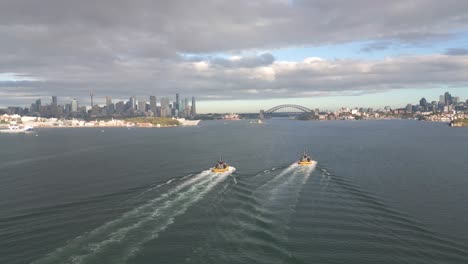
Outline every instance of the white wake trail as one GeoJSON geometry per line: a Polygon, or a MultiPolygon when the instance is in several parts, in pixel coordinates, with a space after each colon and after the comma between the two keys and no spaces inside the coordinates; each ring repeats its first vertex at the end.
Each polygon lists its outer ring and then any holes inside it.
{"type": "Polygon", "coordinates": [[[175,187],[158,197],[149,201],[142,205],[126,213],[119,218],[109,222],[89,232],[70,241],[63,247],[58,249],[51,253],[43,259],[32,263],[38,264],[47,263],[86,263],[89,261],[99,261],[100,253],[105,253],[107,249],[113,252],[118,252],[118,256],[113,256],[113,263],[124,263],[128,257],[138,251],[141,245],[150,240],[156,238],[158,234],[170,225],[175,217],[182,214],[192,205],[199,200],[214,187],[235,171],[233,167],[228,172],[220,174],[213,173],[209,170],[204,171],[175,186],[175,187]]]}
{"type": "Polygon", "coordinates": [[[262,189],[266,188],[271,185],[273,185],[279,180],[290,173],[297,169],[300,166],[296,163],[293,163],[285,169],[280,173],[260,186],[259,187],[258,189],[262,189]]]}
{"type": "Polygon", "coordinates": [[[260,195],[264,196],[264,207],[270,209],[274,209],[285,207],[290,207],[297,199],[302,188],[316,167],[316,162],[313,162],[313,164],[308,166],[301,166],[296,163],[293,164],[284,170],[274,178],[259,188],[260,195]]]}

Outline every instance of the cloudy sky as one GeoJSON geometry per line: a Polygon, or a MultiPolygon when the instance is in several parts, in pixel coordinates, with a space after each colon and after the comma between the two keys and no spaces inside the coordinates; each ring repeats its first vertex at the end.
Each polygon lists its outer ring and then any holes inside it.
{"type": "Polygon", "coordinates": [[[400,106],[424,96],[430,101],[438,99],[438,95],[446,90],[464,99],[468,99],[468,1],[464,0],[341,0],[270,0],[248,1],[214,0],[161,1],[147,0],[82,0],[78,1],[56,0],[0,0],[0,106],[17,105],[28,105],[38,97],[47,103],[51,95],[59,95],[59,103],[66,103],[75,97],[83,104],[89,103],[89,91],[93,89],[98,102],[103,102],[106,95],[112,96],[114,101],[134,95],[138,98],[146,98],[150,95],[173,97],[177,91],[182,97],[195,95],[199,100],[199,109],[204,112],[236,112],[255,111],[282,103],[298,103],[311,108],[334,108],[340,106],[400,106]]]}

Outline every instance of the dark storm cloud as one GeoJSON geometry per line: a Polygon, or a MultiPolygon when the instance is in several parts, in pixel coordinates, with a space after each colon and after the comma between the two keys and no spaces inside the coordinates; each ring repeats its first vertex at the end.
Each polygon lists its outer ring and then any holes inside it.
{"type": "MultiPolygon", "coordinates": [[[[11,96],[43,95],[85,96],[91,88],[103,95],[126,96],[130,94],[171,94],[176,91],[208,98],[221,88],[231,98],[272,97],[284,97],[292,94],[283,91],[291,89],[298,93],[361,89],[371,86],[381,89],[397,86],[402,82],[429,86],[422,71],[408,69],[413,75],[402,73],[394,74],[391,80],[384,76],[359,74],[347,84],[338,85],[338,81],[326,75],[347,79],[330,69],[322,68],[312,69],[299,63],[290,69],[278,67],[280,63],[266,50],[303,45],[315,46],[360,41],[376,42],[368,50],[387,48],[384,43],[413,43],[445,40],[452,37],[453,32],[468,30],[468,2],[463,0],[376,1],[372,0],[339,1],[317,0],[306,1],[294,0],[231,1],[225,0],[183,0],[163,1],[141,0],[130,1],[124,0],[77,1],[57,0],[2,0],[0,4],[0,81],[4,81],[0,88],[4,94],[6,86],[18,88],[16,95],[8,89],[11,96]],[[13,73],[39,80],[19,85],[7,80],[2,80],[1,73],[13,73]],[[209,54],[241,54],[246,51],[259,54],[235,59],[227,59],[209,54]],[[191,60],[182,59],[180,54],[194,54],[191,60]],[[379,86],[379,78],[385,79],[379,86]],[[286,75],[295,77],[283,79],[286,75]]],[[[339,68],[354,74],[358,66],[366,62],[346,61],[339,68]]],[[[450,66],[446,76],[456,75],[467,66],[463,63],[450,66]]],[[[445,58],[432,65],[432,69],[445,69],[451,60],[445,58]]],[[[393,66],[398,67],[399,59],[393,66]]],[[[0,104],[7,103],[3,98],[0,104]]],[[[452,81],[448,77],[444,82],[452,81]]]]}
{"type": "Polygon", "coordinates": [[[445,54],[455,56],[459,56],[468,55],[468,48],[450,48],[449,50],[448,48],[445,54]]]}

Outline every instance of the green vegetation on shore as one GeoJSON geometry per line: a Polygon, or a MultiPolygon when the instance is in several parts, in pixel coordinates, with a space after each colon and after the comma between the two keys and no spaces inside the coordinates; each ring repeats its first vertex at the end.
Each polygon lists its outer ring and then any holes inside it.
{"type": "Polygon", "coordinates": [[[180,125],[179,121],[176,120],[176,119],[157,117],[132,117],[134,118],[129,118],[125,119],[126,122],[135,123],[150,123],[155,126],[158,124],[162,125],[160,126],[180,125]]]}

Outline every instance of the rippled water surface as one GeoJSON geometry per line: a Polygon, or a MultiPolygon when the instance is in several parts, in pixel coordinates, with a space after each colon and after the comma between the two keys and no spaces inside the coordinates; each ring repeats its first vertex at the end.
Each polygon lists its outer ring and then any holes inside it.
{"type": "Polygon", "coordinates": [[[302,122],[289,120],[269,120],[263,125],[251,124],[247,121],[206,121],[197,127],[154,129],[65,129],[42,129],[35,135],[0,135],[0,263],[304,263],[468,263],[468,211],[465,206],[468,199],[468,129],[449,127],[443,124],[411,121],[302,122]],[[220,152],[233,167],[229,173],[215,174],[208,170],[218,158],[220,152]],[[305,146],[318,164],[302,168],[294,163],[305,146]]]}

